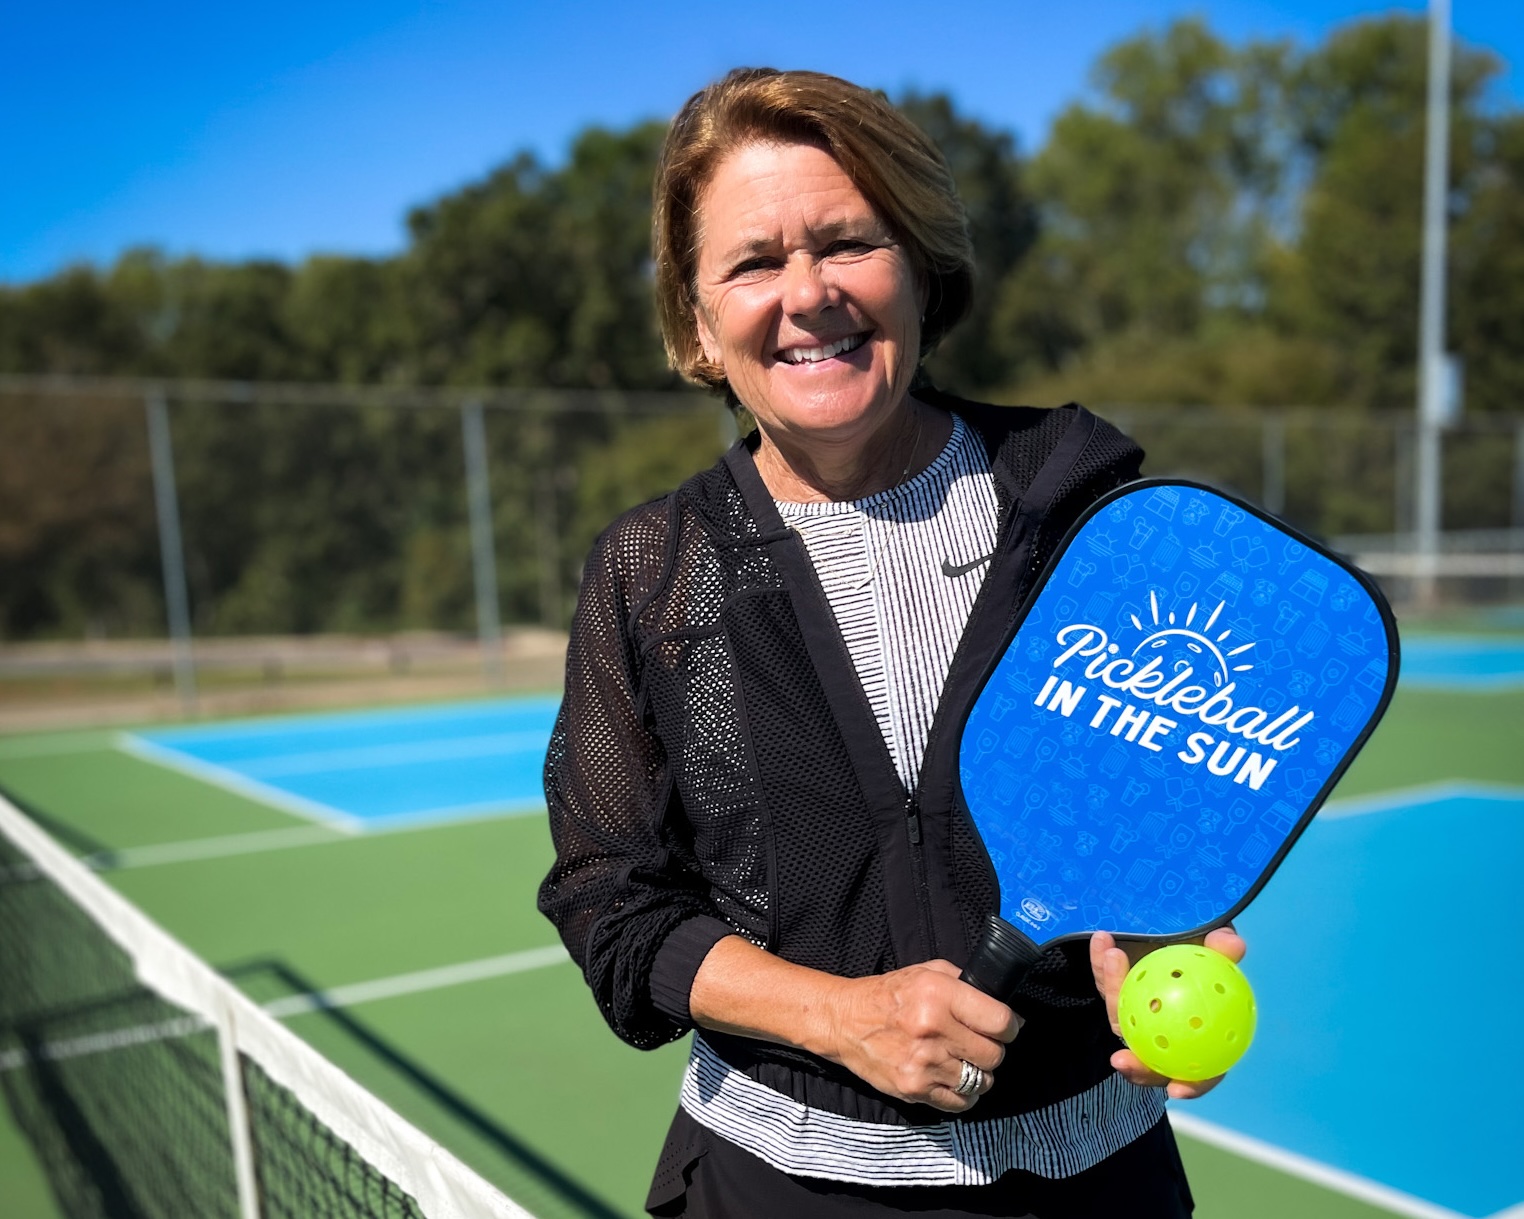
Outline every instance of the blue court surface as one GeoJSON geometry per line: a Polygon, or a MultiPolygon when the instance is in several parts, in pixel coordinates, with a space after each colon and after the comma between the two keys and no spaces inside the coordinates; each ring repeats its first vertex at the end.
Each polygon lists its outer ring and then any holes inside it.
{"type": "Polygon", "coordinates": [[[1497,690],[1524,687],[1524,641],[1513,639],[1494,640],[1464,637],[1422,636],[1402,639],[1401,682],[1415,688],[1497,690]]]}
{"type": "Polygon", "coordinates": [[[1524,1001],[1524,972],[1518,969],[1517,929],[1523,924],[1524,790],[1460,790],[1451,795],[1418,790],[1408,800],[1337,802],[1325,809],[1238,924],[1251,948],[1244,966],[1259,996],[1260,1025],[1253,1047],[1226,1085],[1183,1109],[1195,1116],[1465,1216],[1489,1217],[1524,1202],[1524,1060],[1517,1051],[1524,1001]]]}
{"type": "Polygon", "coordinates": [[[297,814],[352,831],[497,814],[543,811],[542,767],[559,699],[547,697],[290,717],[146,731],[122,737],[122,747],[132,753],[297,814]]]}

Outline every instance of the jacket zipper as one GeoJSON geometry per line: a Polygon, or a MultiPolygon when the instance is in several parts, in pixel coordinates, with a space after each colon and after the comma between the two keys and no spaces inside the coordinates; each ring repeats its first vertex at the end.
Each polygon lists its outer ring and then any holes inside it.
{"type": "MultiPolygon", "coordinates": [[[[941,955],[935,932],[932,916],[929,883],[922,844],[923,834],[917,793],[907,795],[905,814],[914,881],[925,941],[934,955],[941,955]]],[[[989,575],[993,575],[1001,555],[1009,548],[1020,517],[1019,500],[1012,503],[1005,520],[1000,523],[989,575]]],[[[928,735],[923,760],[934,756],[934,748],[942,734],[944,717],[940,713],[934,717],[928,735]]],[[[1007,628],[1019,608],[1019,599],[1007,614],[1007,628]]],[[[968,659],[955,654],[953,665],[968,659]]],[[[1029,572],[1032,564],[1030,557],[1027,566],[1029,572]]]]}
{"type": "Polygon", "coordinates": [[[932,916],[929,884],[922,846],[923,837],[919,806],[915,794],[907,796],[905,807],[905,816],[920,925],[923,941],[932,957],[941,955],[937,944],[932,916]]]}

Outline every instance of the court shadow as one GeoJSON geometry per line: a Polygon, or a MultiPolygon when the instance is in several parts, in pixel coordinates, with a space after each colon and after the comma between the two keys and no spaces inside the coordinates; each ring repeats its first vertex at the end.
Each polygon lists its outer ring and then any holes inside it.
{"type": "Polygon", "coordinates": [[[110,866],[116,855],[113,848],[81,830],[60,820],[34,804],[22,798],[5,785],[0,784],[0,795],[56,840],[77,854],[88,857],[92,866],[99,870],[110,866]]]}

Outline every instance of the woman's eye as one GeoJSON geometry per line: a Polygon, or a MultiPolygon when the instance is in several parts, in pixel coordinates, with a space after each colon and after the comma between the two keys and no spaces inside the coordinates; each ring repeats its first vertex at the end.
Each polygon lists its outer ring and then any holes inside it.
{"type": "Polygon", "coordinates": [[[730,278],[744,277],[766,272],[776,265],[776,260],[763,257],[758,257],[743,261],[732,268],[730,278]]]}
{"type": "Polygon", "coordinates": [[[852,256],[868,252],[875,248],[871,243],[859,240],[845,239],[830,243],[825,252],[827,257],[852,256]]]}

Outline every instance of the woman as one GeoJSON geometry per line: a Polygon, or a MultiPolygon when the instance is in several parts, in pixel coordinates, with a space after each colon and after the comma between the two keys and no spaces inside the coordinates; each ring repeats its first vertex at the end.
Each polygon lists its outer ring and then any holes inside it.
{"type": "MultiPolygon", "coordinates": [[[[917,377],[920,361],[967,311],[972,279],[965,221],[946,166],[929,140],[875,94],[819,74],[740,70],[693,97],[672,125],[656,178],[655,247],[659,314],[673,367],[749,411],[757,432],[671,495],[626,514],[600,538],[588,563],[569,648],[566,694],[546,767],[546,791],[558,856],[540,896],[617,1034],[647,1048],[697,1029],[678,1111],[647,1204],[652,1214],[700,1216],[914,1213],[946,1215],[1185,1215],[1191,1205],[1163,1109],[1163,1086],[1182,1098],[1207,1089],[1153,1077],[1115,1038],[1115,995],[1128,958],[1103,934],[1084,953],[1049,952],[1010,1008],[960,982],[957,975],[998,895],[986,854],[953,800],[957,723],[1034,576],[1069,522],[1100,493],[1137,475],[1141,451],[1087,411],[984,407],[935,391],[917,377]]],[[[1225,930],[1210,941],[1236,958],[1243,944],[1225,930]]]]}

